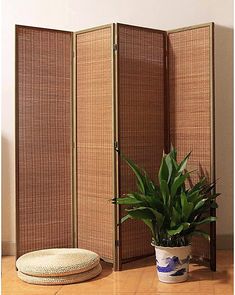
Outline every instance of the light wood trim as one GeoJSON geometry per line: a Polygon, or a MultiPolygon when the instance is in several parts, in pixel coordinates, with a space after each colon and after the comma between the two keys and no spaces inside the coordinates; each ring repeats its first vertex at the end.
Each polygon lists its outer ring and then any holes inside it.
{"type": "Polygon", "coordinates": [[[75,248],[78,247],[78,241],[77,243],[78,238],[77,223],[77,171],[77,148],[76,150],[77,142],[76,122],[77,118],[77,101],[76,97],[77,93],[77,87],[76,78],[77,74],[76,55],[76,33],[73,33],[73,49],[72,47],[73,53],[73,75],[72,79],[73,87],[73,96],[72,109],[73,107],[72,113],[73,119],[72,117],[73,122],[72,127],[72,157],[73,157],[72,162],[72,166],[73,172],[72,177],[72,181],[73,189],[72,187],[73,201],[73,233],[73,244],[75,248]]]}
{"type": "Polygon", "coordinates": [[[113,26],[113,23],[109,24],[108,24],[94,27],[86,29],[78,30],[80,31],[75,31],[74,34],[81,34],[94,31],[102,29],[109,28],[113,26]]]}
{"type": "Polygon", "coordinates": [[[208,22],[210,23],[206,23],[195,25],[185,27],[169,30],[168,29],[167,34],[178,32],[182,32],[183,31],[196,29],[205,27],[210,26],[214,25],[213,24],[213,22],[208,22]]]}
{"type": "MultiPolygon", "coordinates": [[[[118,25],[114,23],[113,28],[113,39],[112,37],[113,47],[112,45],[113,51],[112,55],[113,57],[113,107],[114,107],[113,111],[114,143],[114,198],[119,197],[119,159],[118,154],[116,150],[115,144],[119,142],[119,131],[118,114],[118,25]],[[114,44],[117,45],[116,49],[113,48],[114,44]]],[[[121,270],[121,261],[120,240],[120,205],[114,205],[114,270],[116,271],[121,270]],[[119,245],[116,244],[116,241],[118,241],[119,245]]]]}

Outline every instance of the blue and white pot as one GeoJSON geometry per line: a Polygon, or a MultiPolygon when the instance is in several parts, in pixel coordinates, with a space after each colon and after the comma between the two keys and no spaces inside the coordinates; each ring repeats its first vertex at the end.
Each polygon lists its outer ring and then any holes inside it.
{"type": "Polygon", "coordinates": [[[189,265],[191,249],[191,245],[187,246],[175,247],[168,247],[154,246],[155,248],[156,262],[158,277],[161,282],[168,283],[177,283],[185,281],[188,279],[189,265]]]}

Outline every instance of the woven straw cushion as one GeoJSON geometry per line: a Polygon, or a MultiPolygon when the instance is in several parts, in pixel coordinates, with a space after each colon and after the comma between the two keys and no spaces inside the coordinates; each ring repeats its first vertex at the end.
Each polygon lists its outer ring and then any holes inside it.
{"type": "Polygon", "coordinates": [[[95,253],[87,250],[81,249],[59,248],[61,249],[49,249],[36,251],[25,254],[18,258],[16,262],[16,266],[18,270],[21,273],[32,276],[43,277],[55,277],[81,273],[90,270],[99,265],[100,257],[95,253]]]}
{"type": "Polygon", "coordinates": [[[19,278],[25,282],[32,284],[47,285],[68,284],[77,283],[85,281],[91,279],[95,277],[101,273],[102,269],[100,264],[99,264],[92,269],[81,273],[69,275],[62,276],[46,277],[39,277],[27,275],[19,271],[17,273],[19,278]]]}

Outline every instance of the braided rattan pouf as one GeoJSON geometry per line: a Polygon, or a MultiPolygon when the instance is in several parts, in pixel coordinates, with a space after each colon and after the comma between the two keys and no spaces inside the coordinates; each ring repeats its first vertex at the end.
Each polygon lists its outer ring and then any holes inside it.
{"type": "Polygon", "coordinates": [[[66,248],[62,248],[58,249],[50,249],[35,251],[22,255],[16,262],[16,266],[18,270],[18,277],[27,283],[36,284],[48,285],[63,284],[67,284],[81,282],[93,278],[99,274],[102,270],[100,263],[100,257],[94,252],[82,249],[66,248]]]}

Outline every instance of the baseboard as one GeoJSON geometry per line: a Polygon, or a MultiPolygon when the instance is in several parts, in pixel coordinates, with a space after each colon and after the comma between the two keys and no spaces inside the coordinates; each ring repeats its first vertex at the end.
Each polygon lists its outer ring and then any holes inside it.
{"type": "Polygon", "coordinates": [[[2,256],[6,256],[15,255],[16,253],[16,243],[11,241],[2,241],[2,256]]]}
{"type": "Polygon", "coordinates": [[[232,250],[233,248],[233,236],[232,234],[229,234],[225,235],[217,235],[216,246],[217,244],[217,249],[226,250],[232,250]]]}

